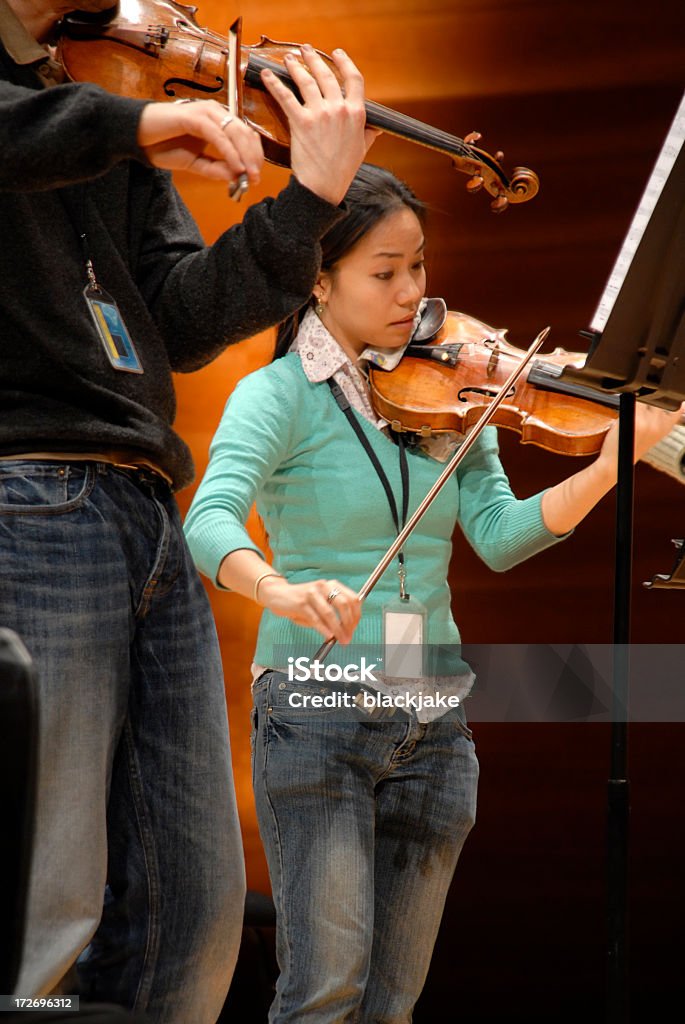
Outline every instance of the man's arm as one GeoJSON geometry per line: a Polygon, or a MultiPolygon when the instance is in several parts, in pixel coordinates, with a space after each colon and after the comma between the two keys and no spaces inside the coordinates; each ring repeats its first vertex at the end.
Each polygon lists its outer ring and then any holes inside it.
{"type": "Polygon", "coordinates": [[[78,85],[68,84],[38,91],[0,80],[0,191],[21,193],[53,189],[101,176],[122,160],[133,158],[146,160],[137,140],[138,126],[144,102],[111,95],[98,87],[87,84],[78,85]]]}
{"type": "MultiPolygon", "coordinates": [[[[0,80],[0,190],[26,192],[60,187],[100,176],[121,160],[134,158],[169,170],[186,170],[213,180],[233,181],[243,172],[256,184],[263,162],[262,145],[256,132],[237,117],[226,124],[226,109],[214,100],[185,103],[155,103],[115,96],[89,83],[72,83],[38,91],[0,80]]],[[[334,58],[343,79],[342,85],[310,46],[304,50],[305,65],[292,58],[287,67],[302,94],[300,102],[269,72],[264,72],[264,84],[282,106],[290,123],[292,167],[301,182],[315,193],[335,204],[339,203],[376,133],[366,129],[362,77],[350,59],[340,50],[334,58]]]]}
{"type": "Polygon", "coordinates": [[[294,178],[276,198],[269,197],[247,209],[241,222],[226,230],[212,246],[203,246],[196,228],[178,193],[170,186],[164,173],[131,167],[132,179],[140,182],[132,191],[136,204],[131,208],[130,229],[133,233],[131,255],[136,283],[164,339],[173,370],[189,372],[207,364],[231,343],[253,335],[286,318],[310,298],[320,265],[320,238],[343,212],[302,185],[294,178]]]}

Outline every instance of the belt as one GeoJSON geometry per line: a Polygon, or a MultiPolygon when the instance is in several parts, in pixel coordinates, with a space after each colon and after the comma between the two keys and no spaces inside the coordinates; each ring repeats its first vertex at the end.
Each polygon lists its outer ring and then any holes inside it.
{"type": "Polygon", "coordinates": [[[147,470],[161,477],[169,486],[173,487],[173,481],[171,477],[152,461],[143,457],[134,456],[129,452],[112,450],[107,452],[25,452],[0,456],[0,461],[34,460],[39,461],[47,460],[58,461],[79,461],[104,462],[112,465],[116,468],[127,470],[147,470]]]}

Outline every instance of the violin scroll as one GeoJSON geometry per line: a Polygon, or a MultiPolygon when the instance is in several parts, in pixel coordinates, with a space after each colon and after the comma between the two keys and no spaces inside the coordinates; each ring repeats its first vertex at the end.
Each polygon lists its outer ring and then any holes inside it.
{"type": "Polygon", "coordinates": [[[516,167],[513,172],[510,184],[511,191],[514,195],[510,197],[510,202],[521,202],[526,201],[534,197],[539,190],[539,178],[533,171],[525,167],[516,167]]]}

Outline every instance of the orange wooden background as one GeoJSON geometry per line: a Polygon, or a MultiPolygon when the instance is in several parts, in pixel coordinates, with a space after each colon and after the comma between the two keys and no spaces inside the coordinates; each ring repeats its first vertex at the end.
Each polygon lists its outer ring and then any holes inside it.
{"type": "MultiPolygon", "coordinates": [[[[588,325],[685,84],[685,18],[680,0],[586,2],[582,0],[490,0],[331,0],[319,11],[303,0],[257,0],[248,6],[203,0],[197,20],[220,31],[242,13],[244,43],[256,42],[261,32],[277,39],[309,41],[327,51],[342,44],[364,70],[368,96],[460,136],[477,128],[487,151],[503,150],[505,169],[523,163],[539,173],[542,191],[534,201],[493,217],[484,196],[466,196],[463,178],[439,155],[385,138],[377,143],[369,157],[402,175],[431,206],[429,233],[429,294],[443,295],[451,308],[463,309],[496,326],[508,326],[510,340],[523,347],[545,323],[553,326],[549,345],[583,350],[577,331],[588,325]]],[[[614,517],[613,502],[607,498],[568,542],[501,577],[490,573],[456,536],[453,572],[455,612],[465,639],[474,642],[611,642],[614,517]]],[[[671,568],[671,538],[685,533],[685,489],[648,467],[637,467],[632,639],[643,642],[679,642],[682,638],[683,594],[642,589],[641,581],[671,568]]],[[[250,886],[267,891],[268,882],[254,817],[249,770],[249,668],[258,614],[251,601],[210,591],[224,657],[236,777],[250,886]]],[[[199,480],[205,465],[208,446],[228,393],[239,378],[271,357],[269,333],[233,348],[206,370],[178,380],[178,429],[193,448],[199,480]]],[[[481,726],[478,733],[489,764],[490,786],[501,785],[512,770],[511,754],[535,750],[523,782],[537,813],[547,814],[539,765],[555,760],[558,732],[522,728],[515,739],[500,726],[481,726]]],[[[580,464],[518,445],[514,437],[502,437],[503,457],[517,492],[524,495],[556,481],[580,464]]],[[[177,183],[209,243],[243,212],[227,201],[224,189],[179,174],[177,183]]],[[[504,852],[498,861],[497,821],[488,828],[487,806],[505,814],[484,777],[485,822],[468,845],[498,873],[508,870],[504,852]]],[[[270,167],[248,200],[276,192],[287,180],[286,172],[270,167]]],[[[596,846],[602,847],[601,794],[592,812],[596,846]]],[[[568,745],[589,742],[580,725],[568,745]]],[[[673,844],[673,831],[651,839],[673,844]]],[[[185,511],[193,488],[179,495],[185,511]]],[[[602,787],[602,754],[594,750],[602,787]]]]}

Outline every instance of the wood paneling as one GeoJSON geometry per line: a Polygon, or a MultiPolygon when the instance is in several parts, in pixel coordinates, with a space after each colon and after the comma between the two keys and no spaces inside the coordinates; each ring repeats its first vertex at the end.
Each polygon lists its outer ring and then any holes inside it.
{"type": "MultiPolygon", "coordinates": [[[[541,176],[539,197],[500,216],[491,215],[486,197],[466,195],[463,178],[439,155],[384,137],[369,158],[392,167],[430,204],[429,292],[510,332],[510,341],[523,347],[545,323],[553,326],[549,345],[583,350],[577,331],[588,325],[685,84],[685,14],[681,0],[582,2],[575,0],[330,0],[319,13],[305,0],[263,2],[244,12],[244,42],[257,41],[259,34],[346,48],[364,70],[369,96],[460,136],[477,128],[486,151],[504,150],[504,168],[527,164],[541,176]]],[[[456,992],[468,1020],[565,1020],[562,1004],[588,1012],[588,998],[602,998],[605,736],[595,727],[490,726],[477,729],[483,764],[480,821],[464,852],[420,1019],[429,1022],[456,992]],[[519,1015],[506,993],[526,1004],[519,1015]],[[472,996],[467,978],[485,987],[472,996]],[[501,992],[493,991],[493,977],[502,980],[501,992]]],[[[488,571],[456,535],[452,572],[455,612],[466,639],[476,642],[607,642],[611,641],[614,525],[613,499],[608,497],[567,542],[500,577],[488,571]]],[[[661,928],[666,950],[685,908],[681,881],[668,874],[685,853],[681,812],[670,817],[669,799],[682,804],[682,726],[637,728],[632,753],[639,817],[633,822],[634,901],[640,932],[632,938],[649,968],[639,985],[667,990],[671,980],[668,954],[657,961],[647,933],[661,928]],[[669,891],[660,915],[653,907],[669,891]]],[[[682,640],[683,594],[644,590],[641,581],[671,568],[671,538],[685,533],[685,489],[645,465],[637,473],[632,639],[649,644],[682,640]]],[[[248,747],[249,665],[258,613],[251,603],[235,596],[211,594],[224,654],[238,790],[251,886],[268,886],[252,808],[248,747]]],[[[224,400],[238,378],[269,358],[269,334],[235,347],[203,372],[179,380],[179,428],[193,448],[200,476],[224,400]]],[[[574,468],[570,460],[519,445],[512,436],[502,436],[503,458],[518,494],[528,494],[554,483],[574,468]]],[[[227,201],[223,189],[179,175],[178,184],[209,242],[244,212],[227,201]]],[[[240,11],[215,0],[205,0],[197,18],[219,30],[240,11]]],[[[288,175],[270,167],[248,200],[278,191],[288,175]]],[[[185,508],[193,489],[180,496],[185,508]]]]}

